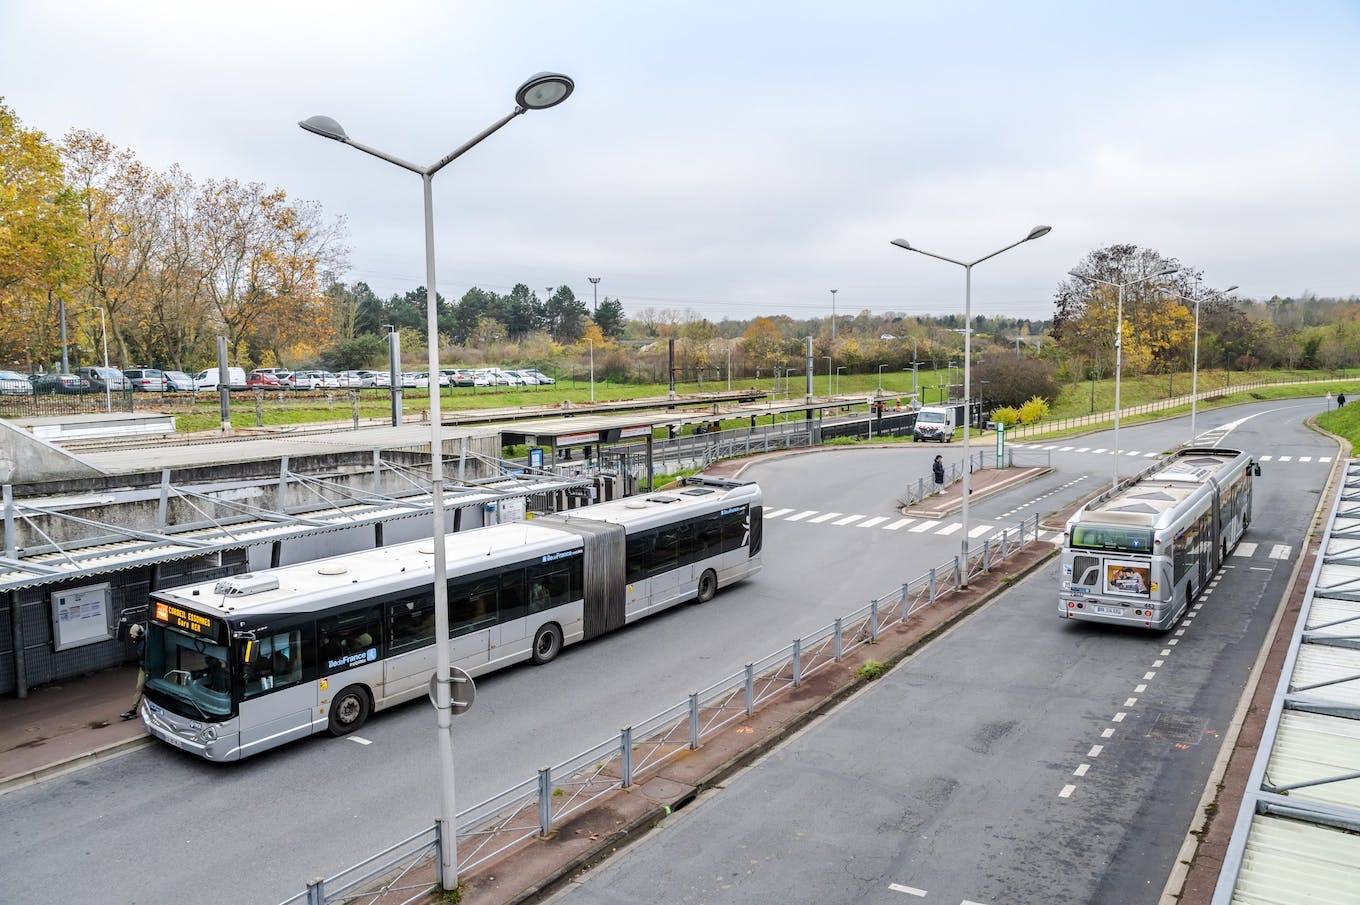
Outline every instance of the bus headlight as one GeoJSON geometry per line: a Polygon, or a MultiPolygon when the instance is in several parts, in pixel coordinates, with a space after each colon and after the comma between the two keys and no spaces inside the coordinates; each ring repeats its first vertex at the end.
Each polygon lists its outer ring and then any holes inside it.
{"type": "Polygon", "coordinates": [[[218,736],[216,727],[210,725],[203,730],[199,735],[199,740],[203,742],[211,742],[216,740],[218,736]]]}

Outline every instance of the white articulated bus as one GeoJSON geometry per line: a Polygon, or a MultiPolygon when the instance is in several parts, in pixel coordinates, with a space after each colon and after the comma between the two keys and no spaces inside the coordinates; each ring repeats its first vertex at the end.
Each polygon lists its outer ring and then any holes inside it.
{"type": "MultiPolygon", "coordinates": [[[[212,760],[236,760],[325,729],[338,736],[357,730],[372,712],[424,695],[436,663],[432,540],[428,539],[151,593],[144,702],[140,713],[149,732],[170,744],[212,760]]],[[[719,589],[755,574],[761,567],[762,527],[761,491],[754,482],[690,477],[679,487],[527,520],[446,535],[451,661],[474,676],[527,660],[546,664],[566,645],[604,634],[649,614],[689,600],[708,601],[719,589]]]]}
{"type": "Polygon", "coordinates": [[[1107,622],[1161,630],[1172,627],[1237,544],[1251,521],[1252,477],[1261,471],[1246,452],[1214,448],[1183,448],[1085,505],[1069,519],[1064,533],[1059,613],[1062,618],[1107,622]]]}

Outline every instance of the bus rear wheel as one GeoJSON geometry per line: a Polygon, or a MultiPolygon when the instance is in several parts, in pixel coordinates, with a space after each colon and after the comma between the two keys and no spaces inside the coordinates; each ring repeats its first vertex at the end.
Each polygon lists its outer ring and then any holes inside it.
{"type": "Polygon", "coordinates": [[[542,665],[554,659],[562,648],[562,636],[561,629],[554,623],[548,623],[541,627],[535,635],[533,644],[532,659],[535,664],[542,665]]]}
{"type": "Polygon", "coordinates": [[[356,685],[345,688],[333,699],[328,724],[329,733],[336,737],[344,736],[360,728],[366,720],[370,711],[368,696],[362,688],[356,685]]]}
{"type": "Polygon", "coordinates": [[[715,595],[718,583],[715,572],[709,569],[702,574],[699,580],[697,592],[697,602],[702,604],[711,600],[715,595]]]}

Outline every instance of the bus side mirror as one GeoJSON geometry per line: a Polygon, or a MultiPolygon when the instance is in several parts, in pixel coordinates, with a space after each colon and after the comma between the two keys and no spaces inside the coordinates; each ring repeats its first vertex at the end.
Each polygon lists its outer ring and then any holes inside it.
{"type": "Polygon", "coordinates": [[[1259,463],[1253,463],[1253,475],[1259,477],[1261,474],[1261,469],[1259,463]]]}

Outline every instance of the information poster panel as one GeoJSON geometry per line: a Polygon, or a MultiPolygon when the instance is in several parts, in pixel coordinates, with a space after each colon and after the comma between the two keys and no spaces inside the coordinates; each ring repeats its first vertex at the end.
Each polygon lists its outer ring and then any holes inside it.
{"type": "Polygon", "coordinates": [[[54,592],[51,596],[54,648],[58,651],[111,639],[113,635],[110,627],[111,587],[109,582],[85,587],[54,592]]]}

